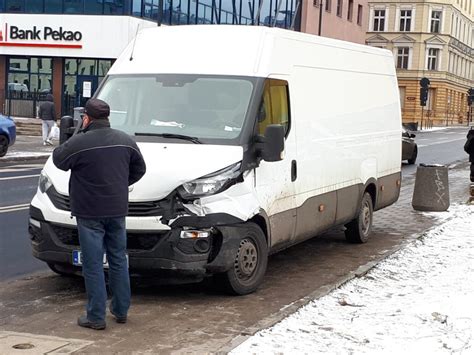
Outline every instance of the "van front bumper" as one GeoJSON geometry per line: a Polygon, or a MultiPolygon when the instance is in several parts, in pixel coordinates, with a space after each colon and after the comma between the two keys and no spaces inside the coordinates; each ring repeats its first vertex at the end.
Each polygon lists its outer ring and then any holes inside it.
{"type": "MultiPolygon", "coordinates": [[[[180,237],[184,227],[174,227],[169,230],[141,231],[133,231],[127,230],[127,250],[129,262],[129,269],[131,274],[160,274],[167,271],[178,274],[201,277],[213,272],[223,272],[231,267],[232,263],[222,257],[233,253],[238,244],[232,241],[233,237],[223,238],[222,234],[217,231],[206,238],[184,239],[180,237]]],[[[73,258],[73,251],[80,250],[77,228],[75,226],[53,223],[45,220],[40,210],[30,205],[30,214],[29,231],[32,247],[33,256],[50,264],[67,265],[74,269],[73,258]]],[[[201,226],[206,225],[205,220],[201,220],[201,226]]],[[[209,226],[215,221],[211,218],[209,222],[209,226]]],[[[75,268],[80,272],[80,267],[75,268]]]]}

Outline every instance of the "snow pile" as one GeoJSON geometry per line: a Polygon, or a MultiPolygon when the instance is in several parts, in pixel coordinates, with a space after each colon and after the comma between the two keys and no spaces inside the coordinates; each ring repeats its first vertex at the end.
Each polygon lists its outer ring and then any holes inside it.
{"type": "Polygon", "coordinates": [[[233,350],[231,354],[268,353],[304,353],[357,354],[362,353],[383,354],[461,354],[474,353],[473,341],[474,293],[474,206],[452,206],[443,225],[431,231],[412,244],[383,261],[362,278],[354,279],[328,295],[309,304],[271,328],[261,331],[233,350]]]}

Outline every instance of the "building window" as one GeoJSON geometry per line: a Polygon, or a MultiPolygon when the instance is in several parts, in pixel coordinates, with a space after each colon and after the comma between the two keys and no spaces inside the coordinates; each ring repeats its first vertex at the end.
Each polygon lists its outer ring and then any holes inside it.
{"type": "Polygon", "coordinates": [[[408,69],[409,57],[409,47],[399,47],[397,51],[397,68],[400,69],[408,69]]]}
{"type": "Polygon", "coordinates": [[[320,3],[321,0],[313,0],[313,6],[318,7],[319,7],[320,3]]]}
{"type": "Polygon", "coordinates": [[[347,19],[350,21],[352,21],[353,17],[353,0],[349,0],[348,6],[348,10],[347,19]]]}
{"type": "Polygon", "coordinates": [[[361,26],[362,26],[363,12],[363,7],[362,5],[358,5],[357,23],[357,24],[361,26]]]}
{"type": "Polygon", "coordinates": [[[326,0],[325,10],[328,12],[331,12],[331,7],[332,3],[331,5],[332,0],[326,0]]]}
{"type": "Polygon", "coordinates": [[[430,70],[438,70],[438,63],[439,49],[435,48],[430,48],[428,51],[428,65],[427,69],[430,70]]]}
{"type": "Polygon", "coordinates": [[[337,0],[337,4],[336,11],[337,16],[342,17],[343,4],[343,0],[337,0]]]}
{"type": "Polygon", "coordinates": [[[42,58],[34,57],[28,58],[14,57],[10,57],[8,61],[8,91],[34,92],[47,93],[51,92],[52,84],[52,58],[42,58]]]}
{"type": "Polygon", "coordinates": [[[62,13],[62,0],[45,0],[45,13],[55,14],[60,13],[62,13]]]}
{"type": "Polygon", "coordinates": [[[7,0],[5,10],[6,8],[6,12],[20,13],[25,11],[25,7],[24,0],[7,0]]]}
{"type": "Polygon", "coordinates": [[[373,31],[381,32],[384,31],[385,25],[385,15],[386,11],[384,10],[374,10],[374,16],[373,31]]]}
{"type": "Polygon", "coordinates": [[[435,10],[434,9],[431,13],[431,22],[430,29],[431,33],[440,33],[441,23],[441,11],[435,10]]]}
{"type": "Polygon", "coordinates": [[[411,29],[411,24],[412,10],[401,10],[400,13],[400,31],[407,32],[409,32],[411,29]]]}
{"type": "Polygon", "coordinates": [[[435,106],[436,93],[436,89],[432,88],[431,87],[428,91],[428,96],[426,105],[426,109],[429,110],[433,110],[435,106]]]}

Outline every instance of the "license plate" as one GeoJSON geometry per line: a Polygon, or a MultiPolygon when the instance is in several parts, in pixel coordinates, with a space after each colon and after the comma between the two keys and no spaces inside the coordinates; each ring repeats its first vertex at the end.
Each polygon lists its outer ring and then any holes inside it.
{"type": "MultiPolygon", "coordinates": [[[[72,255],[73,257],[73,265],[78,266],[82,266],[83,262],[82,261],[82,252],[79,250],[74,250],[72,255]]],[[[104,252],[103,259],[103,265],[105,269],[109,268],[108,259],[107,261],[107,256],[104,252]]],[[[128,267],[128,254],[126,254],[127,264],[128,267]]]]}

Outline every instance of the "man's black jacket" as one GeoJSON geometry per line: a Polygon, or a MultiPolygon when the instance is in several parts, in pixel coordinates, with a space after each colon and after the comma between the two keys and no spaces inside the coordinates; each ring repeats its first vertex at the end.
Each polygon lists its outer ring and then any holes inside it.
{"type": "Polygon", "coordinates": [[[56,115],[55,106],[53,101],[53,97],[50,93],[47,96],[47,101],[44,102],[40,105],[38,113],[38,117],[43,120],[56,120],[56,115]]]}
{"type": "Polygon", "coordinates": [[[464,146],[464,149],[467,154],[469,154],[469,161],[472,163],[474,163],[474,128],[471,128],[468,132],[467,136],[467,140],[464,146]]]}
{"type": "Polygon", "coordinates": [[[125,133],[111,128],[108,120],[93,120],[86,129],[72,137],[66,142],[53,151],[53,163],[60,169],[66,171],[71,169],[71,177],[69,183],[70,204],[72,215],[82,218],[109,218],[126,216],[128,212],[128,186],[134,184],[145,174],[146,166],[138,147],[132,138],[125,133]]]}

